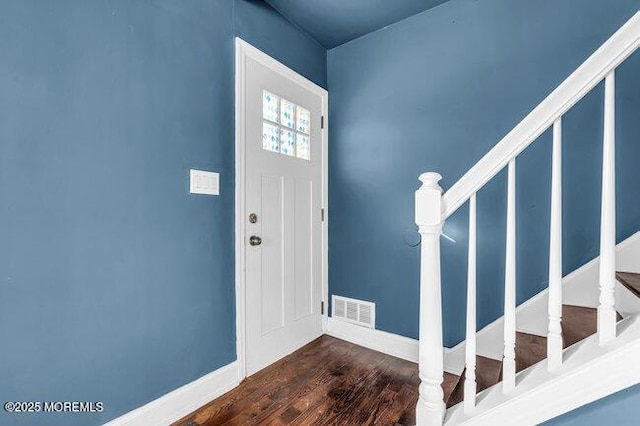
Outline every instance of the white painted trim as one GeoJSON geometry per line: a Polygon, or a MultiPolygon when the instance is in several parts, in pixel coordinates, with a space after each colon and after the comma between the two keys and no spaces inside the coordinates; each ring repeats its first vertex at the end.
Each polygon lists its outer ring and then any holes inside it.
{"type": "Polygon", "coordinates": [[[236,59],[238,55],[253,59],[271,70],[277,73],[299,85],[305,89],[310,91],[324,99],[328,97],[328,91],[305,77],[289,68],[277,60],[270,56],[238,37],[236,37],[236,59]]]}
{"type": "Polygon", "coordinates": [[[419,344],[418,340],[374,329],[364,327],[331,318],[328,318],[327,325],[327,334],[334,337],[380,352],[416,363],[418,362],[418,348],[419,344]]]}
{"type": "MultiPolygon", "coordinates": [[[[563,303],[581,306],[598,307],[599,288],[597,279],[599,264],[599,258],[597,257],[570,273],[563,278],[563,303]],[[594,281],[588,278],[595,276],[594,281]]],[[[544,314],[547,310],[548,290],[547,288],[517,307],[516,314],[516,325],[518,330],[529,333],[544,336],[547,328],[548,317],[544,314]],[[534,321],[541,321],[537,324],[533,324],[534,321]]],[[[501,317],[479,331],[476,336],[477,342],[477,354],[496,359],[501,359],[502,350],[503,326],[503,318],[501,317]]],[[[640,272],[640,232],[637,232],[616,246],[617,269],[632,272],[640,272]]],[[[460,375],[464,368],[465,360],[465,341],[453,347],[445,349],[444,367],[445,371],[460,375]]],[[[619,288],[616,297],[616,308],[625,314],[638,313],[640,305],[638,298],[618,284],[619,288]]]]}
{"type": "Polygon", "coordinates": [[[520,373],[517,386],[513,393],[509,395],[504,394],[499,384],[488,389],[478,395],[478,404],[474,412],[467,416],[463,411],[463,404],[459,404],[448,410],[444,424],[448,426],[461,425],[536,425],[606,396],[634,385],[640,382],[640,365],[637,361],[640,351],[640,317],[635,316],[618,323],[618,337],[604,347],[598,346],[598,335],[593,335],[567,349],[564,354],[564,363],[559,371],[548,373],[546,360],[520,373]]]}
{"type": "Polygon", "coordinates": [[[244,102],[246,67],[246,55],[240,40],[236,37],[235,115],[235,244],[236,328],[236,354],[239,366],[239,379],[246,377],[245,337],[246,333],[245,322],[245,244],[246,238],[244,220],[246,216],[245,197],[245,166],[246,158],[244,146],[245,134],[245,113],[244,102]]]}
{"type": "Polygon", "coordinates": [[[245,171],[246,167],[245,140],[245,124],[246,120],[244,107],[246,70],[246,59],[250,58],[320,97],[322,101],[322,113],[324,117],[324,128],[322,132],[323,155],[321,168],[322,180],[322,206],[325,210],[325,221],[322,226],[322,292],[325,305],[325,313],[323,319],[323,328],[325,327],[328,307],[328,130],[328,91],[322,88],[236,36],[235,119],[235,155],[236,161],[235,182],[235,250],[236,296],[236,349],[239,366],[239,379],[246,377],[246,367],[245,346],[246,342],[245,275],[245,243],[246,239],[244,221],[246,216],[245,195],[245,171]]]}
{"type": "Polygon", "coordinates": [[[234,388],[239,384],[239,363],[235,361],[196,380],[170,392],[159,398],[150,402],[107,423],[103,426],[149,426],[168,425],[182,418],[234,388]]]}
{"type": "Polygon", "coordinates": [[[321,232],[322,236],[322,296],[324,304],[323,323],[323,332],[327,331],[327,323],[329,316],[329,290],[328,279],[329,275],[328,262],[328,249],[329,237],[328,233],[329,227],[328,165],[328,158],[329,145],[328,140],[329,130],[328,91],[323,98],[322,113],[324,117],[324,128],[321,130],[322,134],[323,153],[322,160],[322,204],[324,211],[324,219],[321,232]]]}
{"type": "Polygon", "coordinates": [[[607,74],[616,68],[640,46],[640,12],[638,12],[542,102],[444,194],[444,218],[448,217],[453,213],[472,195],[485,185],[488,181],[505,167],[509,161],[515,157],[533,142],[557,120],[605,78],[607,74]]]}

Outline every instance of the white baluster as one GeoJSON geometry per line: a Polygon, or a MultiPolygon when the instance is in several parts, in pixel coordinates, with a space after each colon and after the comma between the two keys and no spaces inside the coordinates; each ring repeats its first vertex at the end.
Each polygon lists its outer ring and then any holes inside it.
{"type": "Polygon", "coordinates": [[[601,223],[600,252],[600,295],[598,311],[598,327],[599,341],[602,346],[616,337],[616,318],[614,289],[615,285],[615,246],[616,242],[615,177],[615,72],[611,71],[605,78],[605,105],[604,128],[603,162],[601,223]]]}
{"type": "Polygon", "coordinates": [[[466,356],[466,364],[464,388],[464,412],[468,414],[472,412],[476,403],[476,393],[477,389],[476,378],[476,194],[472,194],[469,203],[469,236],[468,259],[467,307],[466,324],[466,342],[465,346],[466,356]]]}
{"type": "Polygon", "coordinates": [[[421,237],[419,344],[419,375],[421,382],[419,389],[419,397],[416,408],[416,418],[418,426],[431,426],[442,425],[445,409],[441,384],[443,380],[443,349],[441,293],[440,254],[440,236],[443,224],[442,215],[442,190],[438,183],[441,177],[438,173],[426,173],[420,176],[423,186],[415,193],[415,221],[418,226],[421,237]]]}
{"type": "Polygon", "coordinates": [[[562,119],[558,118],[553,125],[552,183],[551,192],[550,256],[549,263],[549,292],[548,309],[549,321],[547,341],[548,370],[552,371],[561,367],[562,361],[563,342],[561,325],[562,309],[562,190],[562,119]]]}
{"type": "Polygon", "coordinates": [[[515,291],[516,287],[516,165],[515,158],[510,161],[508,166],[507,225],[506,248],[505,287],[504,312],[504,345],[503,368],[503,389],[505,393],[511,393],[515,388],[515,376],[516,372],[515,363],[516,316],[515,315],[516,295],[515,291]]]}

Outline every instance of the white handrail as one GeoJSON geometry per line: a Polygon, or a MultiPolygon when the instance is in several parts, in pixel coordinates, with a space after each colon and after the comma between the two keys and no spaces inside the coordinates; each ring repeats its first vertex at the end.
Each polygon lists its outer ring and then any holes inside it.
{"type": "Polygon", "coordinates": [[[443,196],[444,207],[443,218],[447,218],[509,163],[514,158],[532,143],[558,119],[589,92],[636,50],[640,47],[640,10],[542,102],[458,181],[443,196]]]}

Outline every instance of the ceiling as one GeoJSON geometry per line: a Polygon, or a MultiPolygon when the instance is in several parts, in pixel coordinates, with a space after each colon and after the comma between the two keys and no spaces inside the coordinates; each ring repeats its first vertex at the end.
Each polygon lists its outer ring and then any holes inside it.
{"type": "Polygon", "coordinates": [[[330,49],[371,32],[446,2],[448,0],[265,0],[281,14],[304,30],[326,48],[330,49]]]}

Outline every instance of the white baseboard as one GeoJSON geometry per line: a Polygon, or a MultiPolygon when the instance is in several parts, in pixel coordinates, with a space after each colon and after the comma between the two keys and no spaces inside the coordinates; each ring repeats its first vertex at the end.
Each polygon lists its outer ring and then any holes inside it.
{"type": "Polygon", "coordinates": [[[201,407],[237,386],[240,381],[239,361],[235,361],[196,380],[170,392],[151,402],[119,417],[105,424],[104,426],[154,426],[169,425],[201,407]]]}
{"type": "Polygon", "coordinates": [[[331,318],[327,318],[327,334],[334,337],[390,355],[413,362],[418,362],[418,340],[374,329],[367,328],[331,318]]]}
{"type": "MultiPolygon", "coordinates": [[[[563,279],[563,303],[577,306],[598,307],[599,291],[599,258],[595,258],[567,275],[563,279]]],[[[548,290],[545,289],[516,308],[516,324],[517,330],[532,334],[546,336],[548,327],[548,290]]],[[[477,332],[477,354],[494,359],[502,359],[503,349],[503,318],[501,317],[477,332]]],[[[637,232],[616,246],[616,265],[618,270],[633,272],[640,272],[640,232],[637,232]]],[[[624,317],[636,313],[640,313],[640,300],[620,284],[616,285],[616,308],[624,317]]],[[[444,370],[459,375],[464,370],[465,359],[465,341],[451,348],[445,348],[444,363],[444,370]]]]}

